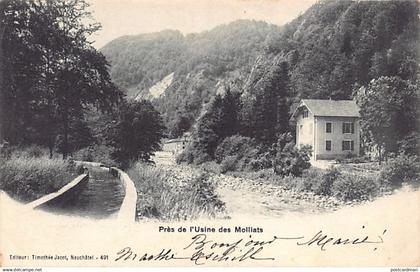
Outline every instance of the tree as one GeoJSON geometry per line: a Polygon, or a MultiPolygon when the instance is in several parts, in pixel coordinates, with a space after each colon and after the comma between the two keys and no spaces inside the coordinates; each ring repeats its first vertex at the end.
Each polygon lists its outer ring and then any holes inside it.
{"type": "Polygon", "coordinates": [[[165,128],[161,117],[150,102],[145,100],[138,101],[130,100],[123,103],[119,106],[118,116],[111,134],[111,145],[115,148],[115,152],[113,154],[114,159],[120,163],[122,167],[126,168],[133,162],[137,160],[148,161],[150,160],[150,156],[156,151],[160,149],[160,142],[165,128]]]}
{"type": "Polygon", "coordinates": [[[189,112],[185,109],[179,109],[175,114],[175,118],[172,119],[167,126],[168,126],[169,137],[172,138],[176,138],[181,136],[190,129],[192,125],[194,122],[194,116],[192,112],[189,112]]]}
{"type": "Polygon", "coordinates": [[[224,95],[222,99],[222,116],[220,122],[221,122],[220,127],[221,138],[225,138],[233,135],[239,132],[239,121],[240,99],[240,94],[236,92],[231,92],[230,87],[227,87],[224,95]]]}
{"type": "Polygon", "coordinates": [[[37,103],[31,103],[36,96],[34,94],[39,90],[36,75],[40,73],[40,68],[42,63],[41,52],[34,44],[32,33],[35,25],[30,15],[32,11],[28,2],[24,1],[2,1],[0,4],[0,23],[2,34],[1,49],[2,54],[1,62],[3,67],[8,67],[2,71],[2,80],[0,88],[1,94],[1,110],[3,137],[12,144],[20,143],[29,138],[31,134],[26,132],[26,128],[29,128],[32,122],[32,109],[37,103]]]}
{"type": "Polygon", "coordinates": [[[274,144],[279,133],[283,133],[289,131],[289,93],[290,95],[289,84],[288,67],[286,62],[280,62],[279,64],[275,64],[271,69],[261,80],[255,88],[259,88],[253,108],[253,115],[255,119],[254,129],[253,127],[254,136],[258,141],[268,145],[274,144]]]}
{"type": "Polygon", "coordinates": [[[2,46],[6,57],[5,62],[9,68],[5,74],[2,87],[3,103],[6,115],[5,125],[8,138],[13,139],[14,143],[30,144],[34,143],[48,146],[51,154],[58,137],[60,145],[60,151],[65,158],[72,150],[69,140],[70,136],[78,126],[70,125],[76,118],[82,118],[85,110],[90,104],[107,111],[122,97],[122,93],[113,84],[108,73],[108,64],[104,56],[92,47],[88,37],[100,28],[99,24],[89,23],[90,13],[87,9],[88,5],[85,0],[46,1],[40,0],[28,1],[8,0],[1,4],[1,21],[5,28],[2,46]]]}
{"type": "Polygon", "coordinates": [[[209,108],[206,113],[202,116],[197,125],[197,129],[193,135],[194,139],[193,145],[196,150],[197,148],[197,154],[201,157],[200,153],[203,153],[203,159],[199,159],[198,163],[200,163],[207,157],[211,159],[214,158],[214,153],[219,143],[222,139],[223,131],[223,100],[220,95],[216,95],[209,108]]]}
{"type": "Polygon", "coordinates": [[[304,146],[299,149],[294,145],[296,144],[292,141],[292,137],[291,133],[284,133],[279,136],[276,147],[276,152],[275,157],[273,163],[275,173],[282,176],[292,175],[295,176],[300,176],[304,170],[309,168],[311,166],[310,162],[310,158],[312,150],[311,146],[304,146]]]}
{"type": "Polygon", "coordinates": [[[397,77],[382,77],[371,81],[367,87],[362,87],[357,91],[356,98],[357,102],[360,107],[361,123],[361,128],[364,135],[369,143],[378,146],[379,158],[381,160],[390,153],[397,153],[399,150],[398,141],[406,137],[416,130],[417,122],[419,114],[418,109],[418,101],[419,97],[416,85],[397,77]]]}

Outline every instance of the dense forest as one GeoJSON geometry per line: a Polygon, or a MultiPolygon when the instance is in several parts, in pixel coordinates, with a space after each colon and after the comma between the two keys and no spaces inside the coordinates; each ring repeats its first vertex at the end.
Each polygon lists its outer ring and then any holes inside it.
{"type": "MultiPolygon", "coordinates": [[[[417,1],[320,1],[287,25],[279,27],[261,22],[242,20],[219,26],[209,31],[183,36],[180,32],[168,30],[157,33],[121,37],[111,42],[101,49],[111,64],[111,77],[129,96],[149,98],[162,114],[170,137],[177,137],[190,128],[205,111],[216,94],[223,94],[228,87],[232,92],[241,93],[241,104],[245,105],[249,112],[241,112],[245,115],[253,115],[258,98],[268,85],[275,84],[279,73],[285,73],[287,77],[287,104],[291,104],[301,98],[314,98],[351,99],[358,88],[368,85],[371,80],[384,76],[396,76],[401,79],[414,84],[417,77],[417,45],[419,28],[418,5],[417,1]],[[149,91],[151,87],[173,72],[175,77],[160,97],[151,97],[149,91]]],[[[254,125],[250,130],[256,130],[254,125]]]]}

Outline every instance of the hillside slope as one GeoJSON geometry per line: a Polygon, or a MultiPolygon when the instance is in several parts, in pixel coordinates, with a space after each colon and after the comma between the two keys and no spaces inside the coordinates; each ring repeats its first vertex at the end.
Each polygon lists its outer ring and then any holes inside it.
{"type": "Polygon", "coordinates": [[[397,75],[404,79],[415,81],[417,72],[417,45],[419,29],[419,10],[417,1],[321,1],[313,6],[300,16],[285,26],[279,27],[261,22],[241,20],[197,34],[191,34],[184,36],[178,31],[169,30],[156,33],[121,37],[107,44],[102,51],[111,63],[111,76],[118,85],[126,90],[129,96],[140,98],[150,98],[163,115],[171,136],[175,137],[190,127],[216,93],[222,93],[226,86],[252,97],[258,92],[258,86],[270,72],[275,72],[280,63],[287,62],[290,79],[290,97],[292,101],[301,98],[319,98],[350,99],[355,86],[365,85],[372,79],[385,75],[397,75]],[[169,85],[159,82],[173,73],[173,78],[169,85]],[[158,90],[159,96],[153,96],[149,90],[158,90]]]}

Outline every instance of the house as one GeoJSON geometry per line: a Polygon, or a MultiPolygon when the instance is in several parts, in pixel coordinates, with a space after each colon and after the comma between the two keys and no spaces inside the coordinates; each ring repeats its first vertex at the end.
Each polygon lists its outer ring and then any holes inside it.
{"type": "Polygon", "coordinates": [[[170,152],[175,155],[177,155],[181,153],[186,147],[190,141],[190,135],[187,131],[181,138],[167,140],[163,145],[163,146],[162,150],[166,152],[170,152]]]}
{"type": "Polygon", "coordinates": [[[323,160],[334,159],[351,155],[355,156],[359,156],[360,152],[360,139],[359,108],[354,100],[332,100],[302,99],[291,117],[296,123],[296,144],[299,149],[304,145],[312,145],[312,160],[323,160]]]}

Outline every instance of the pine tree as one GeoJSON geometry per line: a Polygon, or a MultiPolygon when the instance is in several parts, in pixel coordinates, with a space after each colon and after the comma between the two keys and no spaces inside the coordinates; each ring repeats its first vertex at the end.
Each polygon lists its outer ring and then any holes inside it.
{"type": "Polygon", "coordinates": [[[222,99],[222,116],[221,120],[222,124],[221,134],[221,138],[225,138],[233,135],[239,132],[239,118],[238,118],[240,107],[240,97],[239,93],[235,93],[231,92],[228,86],[222,99]]]}
{"type": "Polygon", "coordinates": [[[253,136],[259,141],[265,144],[270,145],[276,142],[277,136],[281,133],[287,132],[289,129],[289,101],[288,97],[290,92],[289,87],[290,81],[286,62],[282,62],[275,65],[260,83],[260,91],[257,95],[254,107],[255,124],[253,136]]]}

